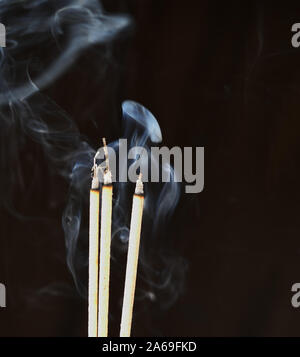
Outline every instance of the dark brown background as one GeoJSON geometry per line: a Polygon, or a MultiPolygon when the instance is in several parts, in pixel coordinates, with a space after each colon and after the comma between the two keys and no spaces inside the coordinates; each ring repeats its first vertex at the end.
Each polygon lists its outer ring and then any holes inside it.
{"type": "MultiPolygon", "coordinates": [[[[205,146],[205,189],[201,194],[183,196],[169,228],[173,249],[187,260],[188,266],[184,293],[169,310],[154,308],[136,314],[133,335],[138,336],[299,336],[300,311],[291,306],[291,286],[300,280],[299,164],[300,94],[300,50],[291,47],[291,25],[300,21],[300,4],[295,1],[232,1],[122,0],[104,1],[106,9],[113,12],[125,12],[132,15],[136,25],[127,34],[113,43],[109,59],[100,59],[101,75],[94,77],[95,62],[91,67],[92,50],[87,52],[48,92],[75,120],[81,131],[95,147],[103,134],[114,139],[118,137],[121,101],[128,98],[142,103],[156,115],[161,126],[166,146],[205,146]]],[[[0,281],[7,285],[7,309],[0,309],[0,336],[85,336],[87,332],[86,302],[77,297],[65,261],[65,250],[61,219],[68,189],[67,183],[58,178],[48,178],[42,173],[48,162],[36,152],[36,164],[27,170],[23,189],[16,188],[15,207],[30,219],[19,219],[5,210],[1,211],[0,238],[0,281]],[[67,283],[70,287],[65,294],[40,289],[56,283],[65,291],[67,283]],[[35,180],[44,183],[43,187],[29,185],[35,180]]],[[[120,309],[113,303],[113,317],[111,321],[111,335],[117,335],[120,309]]],[[[137,302],[139,312],[143,302],[137,302]]]]}

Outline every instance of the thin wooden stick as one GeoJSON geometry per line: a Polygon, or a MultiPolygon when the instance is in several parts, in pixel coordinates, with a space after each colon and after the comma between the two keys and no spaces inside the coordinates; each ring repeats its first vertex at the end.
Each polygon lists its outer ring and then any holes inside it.
{"type": "Polygon", "coordinates": [[[144,202],[143,184],[140,175],[137,181],[135,193],[133,199],[132,213],[131,220],[130,230],[128,251],[125,283],[123,303],[122,312],[120,333],[120,337],[130,337],[131,331],[133,309],[136,283],[137,271],[139,252],[141,229],[143,212],[144,202]]]}
{"type": "Polygon", "coordinates": [[[90,211],[89,234],[89,273],[88,296],[88,337],[97,337],[98,320],[97,322],[98,310],[98,266],[99,244],[99,182],[97,174],[97,166],[94,161],[93,171],[94,171],[92,186],[90,192],[90,211]]]}
{"type": "Polygon", "coordinates": [[[112,211],[112,200],[113,190],[111,173],[109,169],[108,152],[105,139],[103,139],[104,149],[106,157],[106,169],[104,173],[104,183],[102,187],[101,205],[100,244],[100,253],[99,276],[99,285],[98,330],[98,337],[108,337],[108,321],[109,299],[109,290],[110,268],[110,259],[111,237],[112,211]]]}

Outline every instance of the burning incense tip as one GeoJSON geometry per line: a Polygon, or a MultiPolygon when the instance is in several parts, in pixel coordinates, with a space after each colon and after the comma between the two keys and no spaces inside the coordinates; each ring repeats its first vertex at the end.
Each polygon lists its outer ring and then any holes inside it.
{"type": "Polygon", "coordinates": [[[106,139],[104,137],[103,140],[103,146],[105,157],[106,162],[106,166],[103,175],[104,185],[111,185],[112,183],[112,174],[109,167],[109,161],[108,148],[106,143],[106,139]]]}
{"type": "Polygon", "coordinates": [[[94,159],[94,164],[92,170],[92,183],[91,188],[94,189],[99,189],[99,167],[96,163],[96,155],[94,159]]]}
{"type": "Polygon", "coordinates": [[[104,179],[104,185],[108,186],[112,184],[112,176],[111,171],[106,171],[108,172],[105,172],[103,177],[104,179]]]}

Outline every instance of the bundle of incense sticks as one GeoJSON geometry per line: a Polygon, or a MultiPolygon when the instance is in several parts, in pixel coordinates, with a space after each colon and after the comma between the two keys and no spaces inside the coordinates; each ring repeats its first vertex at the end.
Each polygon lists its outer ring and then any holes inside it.
{"type": "MultiPolygon", "coordinates": [[[[105,139],[103,139],[104,150],[106,159],[105,169],[103,170],[96,163],[96,159],[94,160],[92,185],[90,192],[90,213],[89,246],[89,287],[88,310],[88,337],[108,337],[109,289],[110,265],[111,230],[112,218],[112,200],[113,194],[112,175],[109,166],[108,151],[105,139]],[[101,191],[101,211],[99,206],[100,202],[100,192],[99,177],[100,173],[103,174],[103,183],[101,191]],[[100,232],[100,243],[99,240],[99,230],[100,232]],[[99,220],[100,222],[100,231],[99,228],[99,220]]],[[[133,198],[128,251],[124,292],[120,336],[123,337],[129,337],[131,332],[132,319],[138,262],[141,230],[144,202],[144,193],[143,189],[142,176],[140,175],[137,180],[135,192],[133,198]]]]}

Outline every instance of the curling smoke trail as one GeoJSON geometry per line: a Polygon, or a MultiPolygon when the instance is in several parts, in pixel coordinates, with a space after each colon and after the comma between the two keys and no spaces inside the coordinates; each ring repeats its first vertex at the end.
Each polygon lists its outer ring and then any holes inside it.
{"type": "MultiPolygon", "coordinates": [[[[121,141],[117,140],[110,145],[119,156],[119,171],[116,177],[127,176],[127,168],[135,164],[135,159],[131,160],[127,163],[122,159],[123,155],[127,155],[130,150],[135,147],[142,147],[148,154],[138,162],[141,167],[159,166],[159,170],[162,174],[169,173],[171,182],[158,183],[145,182],[145,203],[143,217],[144,222],[140,253],[140,265],[139,276],[145,283],[145,290],[138,289],[138,298],[148,298],[152,300],[159,300],[161,305],[166,307],[173,303],[182,292],[185,270],[185,262],[178,257],[174,257],[168,247],[166,226],[168,228],[168,220],[172,215],[179,201],[180,195],[180,185],[175,179],[175,172],[171,165],[157,162],[151,151],[151,146],[159,144],[162,140],[162,135],[160,127],[156,119],[151,112],[137,102],[127,100],[122,103],[123,123],[123,135],[122,139],[126,139],[127,147],[119,147],[121,141]],[[150,162],[142,162],[146,159],[150,162]]],[[[114,187],[113,230],[112,229],[114,250],[122,250],[122,247],[127,246],[129,235],[129,218],[126,213],[132,192],[132,185],[125,182],[115,182],[114,187]]]]}
{"type": "MultiPolygon", "coordinates": [[[[0,17],[7,29],[7,47],[0,50],[0,126],[1,164],[4,172],[2,185],[0,185],[0,204],[15,215],[12,201],[14,187],[22,187],[22,169],[20,153],[28,138],[40,147],[44,155],[55,170],[70,183],[68,201],[62,219],[67,255],[67,263],[77,288],[82,295],[86,295],[86,279],[80,277],[87,268],[87,255],[78,248],[79,242],[88,240],[87,229],[82,223],[82,211],[88,209],[88,195],[90,183],[90,172],[93,162],[95,151],[82,137],[74,121],[54,102],[41,92],[56,81],[79,57],[89,47],[109,42],[130,25],[131,21],[127,15],[107,15],[98,0],[0,0],[0,17]],[[44,50],[47,60],[36,60],[44,50]]],[[[170,183],[155,184],[145,183],[146,196],[145,205],[145,234],[141,248],[141,279],[146,282],[145,291],[140,290],[140,297],[148,297],[153,300],[163,298],[167,303],[171,303],[181,291],[184,270],[179,260],[160,249],[165,223],[176,207],[180,194],[179,184],[172,179],[170,183]],[[160,260],[155,269],[151,263],[155,260],[160,260]]],[[[122,106],[124,135],[129,144],[128,150],[133,146],[143,146],[148,152],[152,144],[161,142],[162,136],[158,123],[152,114],[141,105],[132,101],[125,101],[122,106]]],[[[124,211],[131,186],[124,183],[117,183],[114,200],[113,215],[113,248],[116,255],[125,251],[128,237],[128,218],[124,211]]],[[[174,179],[174,171],[170,165],[163,165],[162,170],[168,171],[174,179]]],[[[117,150],[116,143],[111,143],[117,150]]]]}
{"type": "Polygon", "coordinates": [[[22,166],[19,154],[28,137],[40,146],[44,154],[59,174],[71,182],[69,201],[63,219],[63,227],[65,232],[68,266],[80,291],[84,289],[77,281],[75,270],[78,238],[81,220],[82,193],[89,178],[89,162],[96,153],[81,136],[75,123],[65,112],[41,91],[53,83],[72,65],[86,48],[100,44],[106,44],[131,23],[127,16],[110,16],[105,14],[98,0],[0,0],[0,19],[6,25],[7,47],[0,50],[0,90],[1,158],[2,167],[5,173],[4,182],[1,186],[1,204],[14,215],[17,215],[12,203],[13,187],[22,186],[22,166]]]}

